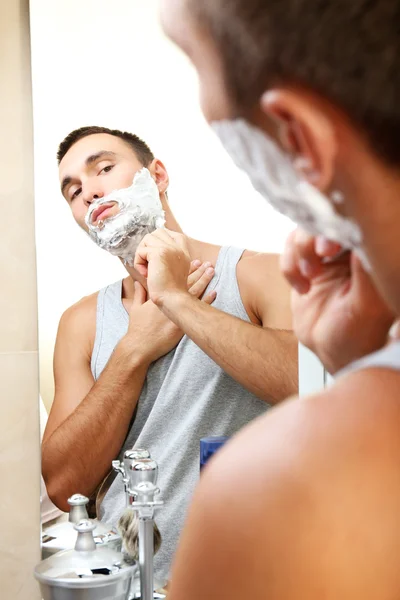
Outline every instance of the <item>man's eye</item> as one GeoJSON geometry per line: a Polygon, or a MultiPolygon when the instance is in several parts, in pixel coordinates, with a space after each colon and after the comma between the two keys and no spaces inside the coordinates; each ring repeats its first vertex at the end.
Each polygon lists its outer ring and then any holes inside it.
{"type": "Polygon", "coordinates": [[[114,165],[109,165],[107,166],[102,169],[101,169],[100,173],[104,172],[107,173],[111,171],[113,169],[114,165]]]}
{"type": "Polygon", "coordinates": [[[71,199],[71,201],[75,199],[81,192],[81,188],[79,188],[72,194],[71,199]]]}

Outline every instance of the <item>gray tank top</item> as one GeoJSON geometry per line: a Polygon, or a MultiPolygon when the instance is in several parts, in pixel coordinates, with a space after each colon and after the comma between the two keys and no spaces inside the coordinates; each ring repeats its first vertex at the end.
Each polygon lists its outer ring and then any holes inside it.
{"type": "MultiPolygon", "coordinates": [[[[269,405],[257,398],[237,383],[185,335],[176,348],[150,366],[138,403],[135,418],[120,454],[120,460],[125,449],[135,446],[148,449],[159,466],[158,484],[165,504],[155,515],[163,539],[161,548],[155,558],[155,576],[162,582],[168,579],[170,567],[192,494],[199,478],[199,441],[201,437],[219,435],[231,436],[253,419],[264,413],[269,405]]],[[[98,298],[96,336],[91,366],[94,379],[98,378],[107,363],[113,350],[128,328],[128,316],[121,299],[122,281],[100,290],[98,298]]],[[[224,246],[220,251],[215,268],[215,275],[207,291],[216,290],[218,294],[213,306],[248,322],[249,318],[242,303],[236,275],[236,266],[244,250],[224,246]]],[[[108,523],[116,524],[125,507],[125,500],[121,476],[117,476],[106,494],[100,508],[100,518],[108,523]]]]}

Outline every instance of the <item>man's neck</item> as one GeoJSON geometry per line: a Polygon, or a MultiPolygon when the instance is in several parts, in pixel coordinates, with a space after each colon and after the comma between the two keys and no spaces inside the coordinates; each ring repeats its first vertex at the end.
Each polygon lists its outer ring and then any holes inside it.
{"type": "Polygon", "coordinates": [[[161,198],[162,204],[165,214],[165,227],[170,230],[179,233],[183,233],[183,232],[180,226],[172,212],[166,199],[167,198],[161,198]]]}

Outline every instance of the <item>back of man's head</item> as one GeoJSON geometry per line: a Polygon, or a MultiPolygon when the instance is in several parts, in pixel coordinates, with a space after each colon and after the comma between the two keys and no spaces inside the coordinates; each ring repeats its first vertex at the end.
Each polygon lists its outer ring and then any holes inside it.
{"type": "Polygon", "coordinates": [[[99,134],[108,134],[119,138],[128,144],[135,153],[139,161],[146,167],[154,160],[154,156],[148,145],[140,138],[136,135],[125,131],[98,126],[85,126],[70,132],[60,144],[57,153],[57,160],[59,164],[72,146],[80,140],[92,135],[99,134]]]}
{"type": "Polygon", "coordinates": [[[389,163],[395,164],[400,161],[400,88],[398,81],[400,69],[400,2],[396,0],[204,0],[200,2],[189,0],[191,11],[214,41],[221,56],[227,90],[238,107],[244,109],[253,107],[264,91],[272,86],[292,84],[306,87],[325,97],[347,113],[354,125],[363,130],[375,151],[389,163]]]}

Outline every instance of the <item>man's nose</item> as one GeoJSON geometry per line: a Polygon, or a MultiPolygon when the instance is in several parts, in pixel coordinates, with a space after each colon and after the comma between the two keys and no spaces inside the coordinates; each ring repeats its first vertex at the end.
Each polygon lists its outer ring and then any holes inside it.
{"type": "Polygon", "coordinates": [[[87,190],[84,190],[83,197],[85,205],[88,207],[95,201],[104,196],[104,193],[100,190],[96,190],[88,188],[87,190]]]}

